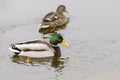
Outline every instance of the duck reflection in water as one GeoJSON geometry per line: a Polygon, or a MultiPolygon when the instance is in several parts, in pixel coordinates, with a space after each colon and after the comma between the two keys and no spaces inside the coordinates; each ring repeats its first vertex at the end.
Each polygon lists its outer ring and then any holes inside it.
{"type": "MultiPolygon", "coordinates": [[[[55,78],[57,78],[63,74],[63,68],[65,68],[65,64],[67,63],[68,58],[62,58],[61,56],[61,52],[60,48],[56,50],[59,52],[59,56],[48,57],[40,58],[30,57],[30,62],[29,66],[32,66],[37,67],[35,66],[39,67],[42,66],[46,67],[47,70],[54,71],[55,75],[55,78]]],[[[18,64],[26,65],[28,66],[28,64],[26,62],[26,60],[27,56],[21,56],[18,54],[14,54],[11,58],[12,62],[14,62],[18,64]]]]}
{"type": "MultiPolygon", "coordinates": [[[[56,78],[63,74],[62,71],[63,73],[63,67],[64,69],[66,62],[67,64],[68,58],[54,57],[47,57],[45,58],[31,58],[31,64],[29,66],[35,66],[40,67],[41,65],[47,68],[48,70],[53,71],[55,72],[56,76],[56,78]]],[[[19,64],[26,65],[28,66],[28,65],[25,60],[26,60],[27,57],[23,56],[20,56],[16,54],[12,56],[11,59],[12,61],[19,64]]]]}
{"type": "MultiPolygon", "coordinates": [[[[30,57],[30,61],[31,60],[29,65],[34,66],[46,65],[53,68],[57,70],[59,70],[63,68],[64,68],[64,64],[66,63],[68,58],[63,58],[56,56],[52,57],[38,58],[30,57]]],[[[28,65],[26,62],[26,60],[27,56],[21,56],[17,54],[14,54],[11,58],[12,62],[18,63],[19,64],[28,65]]]]}

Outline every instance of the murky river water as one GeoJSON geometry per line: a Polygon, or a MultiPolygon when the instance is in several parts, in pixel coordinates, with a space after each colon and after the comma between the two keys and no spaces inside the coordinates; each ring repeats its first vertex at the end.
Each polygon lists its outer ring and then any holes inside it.
{"type": "Polygon", "coordinates": [[[120,40],[120,9],[119,0],[84,0],[56,0],[52,1],[46,0],[41,1],[35,0],[0,0],[0,80],[120,80],[120,40]],[[33,62],[34,61],[32,65],[27,65],[22,61],[15,62],[11,58],[14,54],[8,50],[9,46],[11,43],[22,42],[32,40],[41,39],[41,34],[38,33],[39,25],[41,19],[47,12],[54,11],[59,4],[65,4],[69,12],[68,16],[70,16],[70,22],[67,27],[66,30],[61,31],[66,41],[70,43],[71,47],[69,48],[60,45],[62,53],[62,57],[58,59],[48,59],[50,60],[33,59],[33,62]]]}

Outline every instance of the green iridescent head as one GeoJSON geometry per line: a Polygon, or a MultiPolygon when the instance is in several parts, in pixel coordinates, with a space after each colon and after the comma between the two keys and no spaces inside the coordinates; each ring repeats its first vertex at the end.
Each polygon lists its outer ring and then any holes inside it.
{"type": "Polygon", "coordinates": [[[58,45],[58,43],[60,43],[67,47],[69,47],[69,44],[66,42],[65,42],[63,38],[60,34],[55,33],[51,36],[50,40],[50,44],[54,45],[58,45]]]}

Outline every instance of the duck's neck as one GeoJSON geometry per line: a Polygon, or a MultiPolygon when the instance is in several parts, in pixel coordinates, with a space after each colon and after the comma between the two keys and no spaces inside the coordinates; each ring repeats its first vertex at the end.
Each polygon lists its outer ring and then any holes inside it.
{"type": "Polygon", "coordinates": [[[61,51],[59,46],[52,46],[54,49],[55,50],[54,55],[56,57],[60,57],[61,55],[61,51]]]}

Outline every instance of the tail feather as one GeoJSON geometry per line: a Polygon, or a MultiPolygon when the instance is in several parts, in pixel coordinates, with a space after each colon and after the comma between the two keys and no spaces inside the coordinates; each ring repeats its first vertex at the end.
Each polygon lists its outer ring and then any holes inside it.
{"type": "Polygon", "coordinates": [[[9,49],[9,50],[15,53],[20,53],[20,51],[10,48],[9,49]]]}
{"type": "Polygon", "coordinates": [[[17,54],[20,54],[21,50],[16,47],[14,46],[16,45],[11,45],[13,46],[9,48],[9,50],[17,54]]]}

